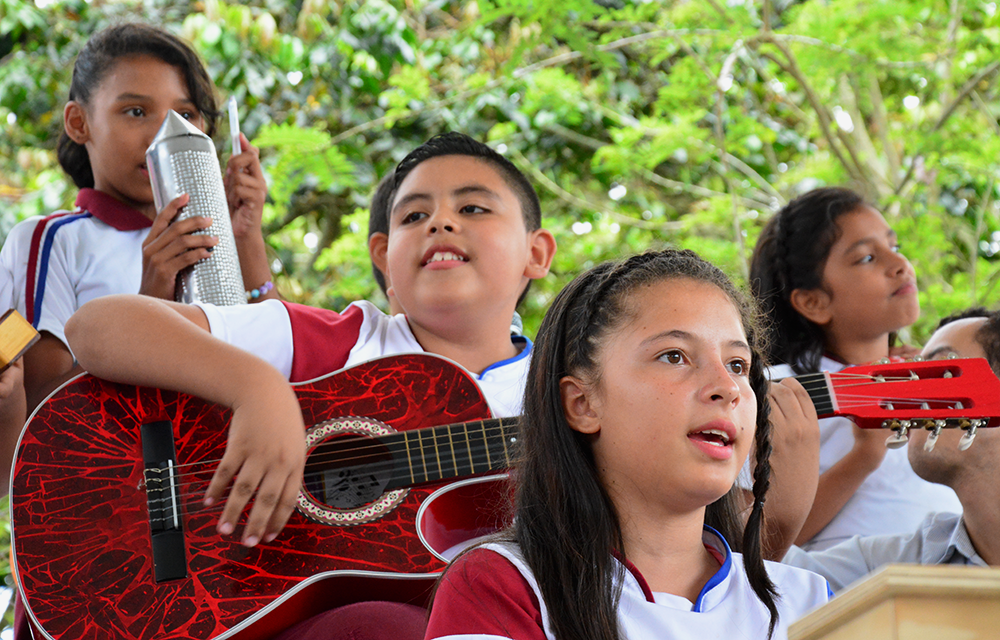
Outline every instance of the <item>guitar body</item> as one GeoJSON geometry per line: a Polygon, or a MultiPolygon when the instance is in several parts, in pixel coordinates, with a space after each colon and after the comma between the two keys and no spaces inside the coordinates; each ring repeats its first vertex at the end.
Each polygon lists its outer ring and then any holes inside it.
{"type": "MultiPolygon", "coordinates": [[[[297,510],[276,540],[248,549],[239,544],[241,529],[223,538],[215,530],[220,508],[204,509],[200,501],[225,447],[230,411],[188,395],[112,383],[84,375],[63,387],[34,414],[20,438],[11,484],[14,569],[31,618],[48,638],[81,639],[267,638],[318,612],[356,601],[378,599],[422,604],[445,563],[438,554],[450,545],[501,526],[508,513],[504,506],[509,490],[504,476],[414,486],[394,507],[370,521],[342,527],[316,522],[297,510]],[[155,578],[140,426],[162,420],[172,423],[178,469],[198,469],[179,485],[187,577],[157,582],[155,578]]],[[[450,361],[421,353],[378,359],[295,387],[307,426],[342,416],[365,416],[401,431],[489,417],[489,408],[473,378],[450,361]]]]}

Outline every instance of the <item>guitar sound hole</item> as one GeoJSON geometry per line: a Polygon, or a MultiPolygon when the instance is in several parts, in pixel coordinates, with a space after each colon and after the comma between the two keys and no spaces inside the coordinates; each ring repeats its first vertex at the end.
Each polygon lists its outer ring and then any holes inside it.
{"type": "Polygon", "coordinates": [[[371,503],[382,495],[392,476],[392,460],[388,449],[375,440],[353,435],[341,435],[329,438],[316,446],[307,459],[304,480],[304,488],[316,501],[336,509],[354,509],[371,503]]]}

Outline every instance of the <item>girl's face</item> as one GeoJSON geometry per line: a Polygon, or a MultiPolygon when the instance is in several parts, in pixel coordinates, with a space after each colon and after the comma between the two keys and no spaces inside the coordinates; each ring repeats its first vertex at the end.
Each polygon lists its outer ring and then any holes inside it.
{"type": "Polygon", "coordinates": [[[593,450],[599,475],[623,517],[634,509],[652,510],[658,515],[691,513],[720,498],[731,488],[751,448],[755,432],[756,400],[748,378],[751,355],[739,313],[728,296],[715,285],[686,278],[663,280],[632,292],[627,303],[636,315],[604,339],[598,354],[600,377],[596,383],[568,376],[560,382],[566,417],[575,430],[592,435],[593,450]]]}
{"type": "Polygon", "coordinates": [[[828,331],[835,331],[840,339],[874,339],[912,324],[919,318],[919,305],[915,274],[912,266],[899,250],[896,235],[879,212],[866,205],[856,210],[838,217],[836,223],[841,234],[832,247],[823,269],[823,287],[813,292],[818,296],[818,323],[828,331]]]}
{"type": "Polygon", "coordinates": [[[153,217],[156,213],[144,154],[171,108],[204,130],[204,122],[190,96],[181,70],[154,57],[142,55],[121,58],[103,79],[87,105],[71,102],[66,105],[65,115],[67,132],[71,139],[86,146],[94,175],[95,188],[153,217]]]}

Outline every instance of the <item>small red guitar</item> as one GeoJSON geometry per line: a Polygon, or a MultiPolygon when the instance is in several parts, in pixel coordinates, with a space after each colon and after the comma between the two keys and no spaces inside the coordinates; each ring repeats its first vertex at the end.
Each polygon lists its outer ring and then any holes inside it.
{"type": "Polygon", "coordinates": [[[825,372],[796,376],[810,395],[820,417],[835,415],[850,417],[860,428],[888,428],[894,432],[886,442],[889,447],[905,445],[909,429],[921,428],[931,430],[930,445],[943,428],[959,428],[967,431],[960,444],[963,450],[971,444],[978,428],[1000,426],[1000,381],[984,358],[969,358],[852,366],[837,373],[825,372]]]}
{"type": "Polygon", "coordinates": [[[51,639],[94,639],[269,638],[300,621],[341,604],[375,599],[422,603],[445,564],[441,554],[456,544],[502,527],[509,515],[509,486],[504,475],[446,481],[509,467],[517,419],[493,420],[479,387],[466,371],[442,358],[418,353],[378,359],[295,387],[307,426],[308,458],[299,507],[276,540],[250,549],[240,546],[238,534],[223,538],[214,529],[220,510],[203,508],[200,501],[224,449],[231,411],[184,394],[116,384],[85,375],[66,385],[37,410],[22,434],[13,471],[11,493],[14,569],[32,621],[51,639]]]}
{"type": "MultiPolygon", "coordinates": [[[[515,420],[492,420],[479,389],[468,373],[442,358],[421,354],[386,357],[295,387],[309,431],[307,470],[298,510],[275,541],[250,549],[215,533],[218,510],[203,509],[199,503],[224,449],[230,412],[185,394],[119,385],[84,375],[61,389],[35,413],[20,439],[11,486],[14,568],[31,617],[49,639],[264,639],[324,610],[361,600],[384,599],[422,603],[443,566],[444,550],[502,525],[508,520],[509,485],[501,475],[461,478],[507,467],[516,437],[515,420]]],[[[840,373],[800,377],[822,414],[850,415],[864,427],[959,427],[968,430],[1000,423],[1000,382],[982,359],[922,362],[849,368],[840,373]]]]}

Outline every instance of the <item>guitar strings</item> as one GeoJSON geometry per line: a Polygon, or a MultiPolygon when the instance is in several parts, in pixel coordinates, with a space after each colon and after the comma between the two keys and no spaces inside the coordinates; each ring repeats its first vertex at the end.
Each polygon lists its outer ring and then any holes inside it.
{"type": "MultiPolygon", "coordinates": [[[[443,431],[439,428],[428,428],[417,430],[422,434],[419,440],[410,438],[405,441],[391,444],[404,444],[406,452],[412,453],[416,457],[424,458],[424,450],[450,451],[453,447],[457,454],[483,446],[487,439],[515,434],[512,424],[500,425],[478,429],[470,434],[456,433],[449,431],[443,431]],[[482,433],[482,439],[470,438],[455,440],[454,436],[470,435],[478,437],[482,433]]],[[[358,446],[348,447],[309,456],[309,462],[313,465],[330,462],[348,463],[392,454],[390,450],[383,440],[389,436],[400,436],[404,433],[414,433],[415,429],[407,432],[398,432],[372,438],[350,433],[342,435],[358,437],[358,446]],[[363,455],[344,456],[344,454],[359,454],[363,455]]],[[[202,469],[178,473],[177,469],[218,465],[222,459],[214,459],[174,465],[174,478],[182,478],[192,475],[203,474],[210,470],[202,469]]],[[[323,442],[319,442],[314,449],[322,446],[323,442]]]]}
{"type": "MultiPolygon", "coordinates": [[[[415,455],[408,459],[411,476],[422,468],[422,476],[439,475],[442,479],[447,472],[449,478],[464,475],[458,463],[468,461],[472,474],[484,459],[488,465],[494,457],[498,460],[510,458],[509,452],[499,453],[499,447],[495,443],[492,451],[483,449],[483,440],[477,446],[470,442],[465,446],[456,446],[455,454],[469,451],[472,456],[453,456],[450,463],[439,458],[429,464],[424,452],[433,447],[439,454],[443,447],[447,453],[451,451],[452,439],[449,434],[433,433],[422,438],[423,445],[412,450],[415,455]],[[447,444],[441,446],[442,441],[447,444]]],[[[166,476],[167,470],[163,469],[164,477],[146,477],[146,484],[149,491],[163,490],[151,485],[172,479],[175,486],[184,489],[198,482],[197,477],[215,473],[219,460],[206,460],[173,467],[174,471],[181,467],[205,467],[201,469],[166,476]]],[[[390,472],[400,466],[395,459],[383,457],[386,452],[384,447],[377,444],[345,450],[352,452],[366,450],[379,452],[378,459],[370,463],[358,465],[344,464],[338,465],[337,470],[364,470],[370,473],[390,472]]],[[[332,461],[351,463],[377,457],[367,456],[340,457],[340,452],[333,452],[327,455],[320,454],[311,456],[307,459],[306,472],[323,466],[332,461]]],[[[505,426],[490,427],[484,431],[503,435],[505,426]]],[[[153,473],[154,469],[146,469],[146,474],[153,473]]]]}
{"type": "MultiPolygon", "coordinates": [[[[177,502],[178,507],[182,509],[182,514],[190,516],[208,514],[223,510],[230,494],[232,485],[230,485],[220,500],[212,505],[204,505],[203,500],[191,492],[184,493],[177,502]]],[[[157,502],[169,501],[173,502],[172,498],[157,499],[147,501],[153,509],[163,508],[157,502]]],[[[151,525],[174,520],[172,516],[158,518],[149,517],[151,525]]],[[[474,463],[485,462],[489,459],[485,454],[478,456],[474,463]]],[[[189,483],[188,487],[193,486],[198,483],[189,483]]],[[[431,479],[427,481],[433,483],[436,479],[431,479]]],[[[330,507],[332,509],[339,511],[343,510],[330,507]]],[[[501,469],[491,469],[496,472],[501,469]]],[[[439,480],[446,480],[450,478],[442,478],[439,480]]],[[[379,494],[384,495],[385,491],[379,494]]]]}

